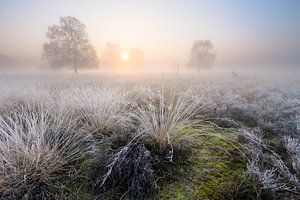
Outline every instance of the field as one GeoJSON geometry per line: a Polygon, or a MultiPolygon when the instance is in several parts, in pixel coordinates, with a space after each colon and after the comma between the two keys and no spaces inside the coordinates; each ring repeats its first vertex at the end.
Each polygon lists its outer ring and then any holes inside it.
{"type": "Polygon", "coordinates": [[[0,199],[300,199],[300,193],[300,107],[300,79],[293,77],[251,77],[243,76],[229,77],[178,75],[127,76],[67,75],[7,75],[1,74],[0,82],[0,199]]]}

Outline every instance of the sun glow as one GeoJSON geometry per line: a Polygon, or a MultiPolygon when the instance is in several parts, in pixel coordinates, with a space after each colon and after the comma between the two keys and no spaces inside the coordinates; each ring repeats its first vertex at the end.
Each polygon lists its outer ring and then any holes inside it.
{"type": "Polygon", "coordinates": [[[128,62],[130,58],[130,56],[128,52],[127,51],[123,51],[121,54],[121,61],[126,62],[128,62]]]}

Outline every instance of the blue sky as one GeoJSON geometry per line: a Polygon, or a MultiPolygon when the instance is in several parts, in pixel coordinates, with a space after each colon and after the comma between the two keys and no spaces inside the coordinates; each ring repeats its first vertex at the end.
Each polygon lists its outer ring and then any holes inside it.
{"type": "Polygon", "coordinates": [[[275,64],[290,65],[300,65],[300,1],[296,0],[186,0],[101,0],[38,0],[0,0],[0,54],[5,54],[22,58],[39,58],[41,54],[41,46],[45,40],[45,33],[49,25],[58,23],[59,17],[69,15],[74,16],[86,24],[90,38],[96,48],[99,55],[102,53],[106,42],[113,42],[118,43],[125,48],[137,47],[144,51],[149,61],[159,61],[172,60],[176,62],[183,62],[189,57],[189,50],[194,40],[203,39],[209,39],[214,43],[218,56],[218,63],[230,65],[252,64],[271,65],[275,64]]]}

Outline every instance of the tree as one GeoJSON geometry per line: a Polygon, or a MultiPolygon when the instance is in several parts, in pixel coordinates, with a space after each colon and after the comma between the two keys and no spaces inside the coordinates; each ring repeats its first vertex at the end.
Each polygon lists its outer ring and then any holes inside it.
{"type": "Polygon", "coordinates": [[[130,61],[131,65],[138,67],[141,67],[143,63],[144,56],[143,51],[137,48],[132,48],[130,51],[130,61]]]}
{"type": "Polygon", "coordinates": [[[68,17],[60,17],[60,25],[55,25],[49,26],[46,35],[50,42],[44,44],[43,47],[44,55],[48,61],[51,66],[55,69],[59,69],[64,68],[73,69],[77,75],[78,69],[89,68],[94,68],[98,67],[98,61],[96,52],[93,47],[88,38],[88,34],[86,32],[86,27],[79,20],[74,17],[66,16],[68,17]]]}
{"type": "Polygon", "coordinates": [[[193,68],[204,69],[211,68],[213,65],[216,55],[214,51],[214,47],[210,40],[201,41],[203,40],[198,40],[194,42],[192,47],[191,50],[191,56],[188,65],[189,66],[193,68]]]}
{"type": "Polygon", "coordinates": [[[144,57],[143,51],[137,48],[131,48],[130,50],[121,48],[121,46],[120,45],[116,43],[108,42],[105,46],[104,52],[101,59],[102,63],[102,65],[108,69],[112,70],[121,71],[131,71],[138,70],[142,65],[144,57]],[[128,60],[124,61],[122,58],[122,54],[123,56],[125,53],[127,57],[128,55],[128,60]]]}
{"type": "Polygon", "coordinates": [[[109,43],[106,43],[105,49],[102,57],[103,63],[106,67],[111,68],[113,68],[112,69],[117,67],[120,58],[120,54],[121,50],[119,44],[116,44],[108,42],[109,43]]]}

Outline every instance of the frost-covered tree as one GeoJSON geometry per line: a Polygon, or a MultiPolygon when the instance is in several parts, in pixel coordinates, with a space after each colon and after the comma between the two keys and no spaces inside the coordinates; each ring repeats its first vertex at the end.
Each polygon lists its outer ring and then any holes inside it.
{"type": "Polygon", "coordinates": [[[191,50],[191,56],[189,61],[188,64],[189,67],[200,69],[210,68],[212,67],[215,60],[216,55],[214,51],[214,47],[211,41],[207,40],[198,40],[194,42],[192,47],[191,50]]]}
{"type": "Polygon", "coordinates": [[[89,41],[88,36],[85,25],[83,24],[77,19],[74,17],[69,16],[65,17],[60,17],[60,25],[55,25],[49,26],[46,35],[50,42],[43,44],[43,52],[50,65],[55,69],[59,69],[64,68],[73,69],[77,75],[79,69],[90,68],[94,68],[98,67],[98,61],[96,52],[93,46],[89,41]]]}

